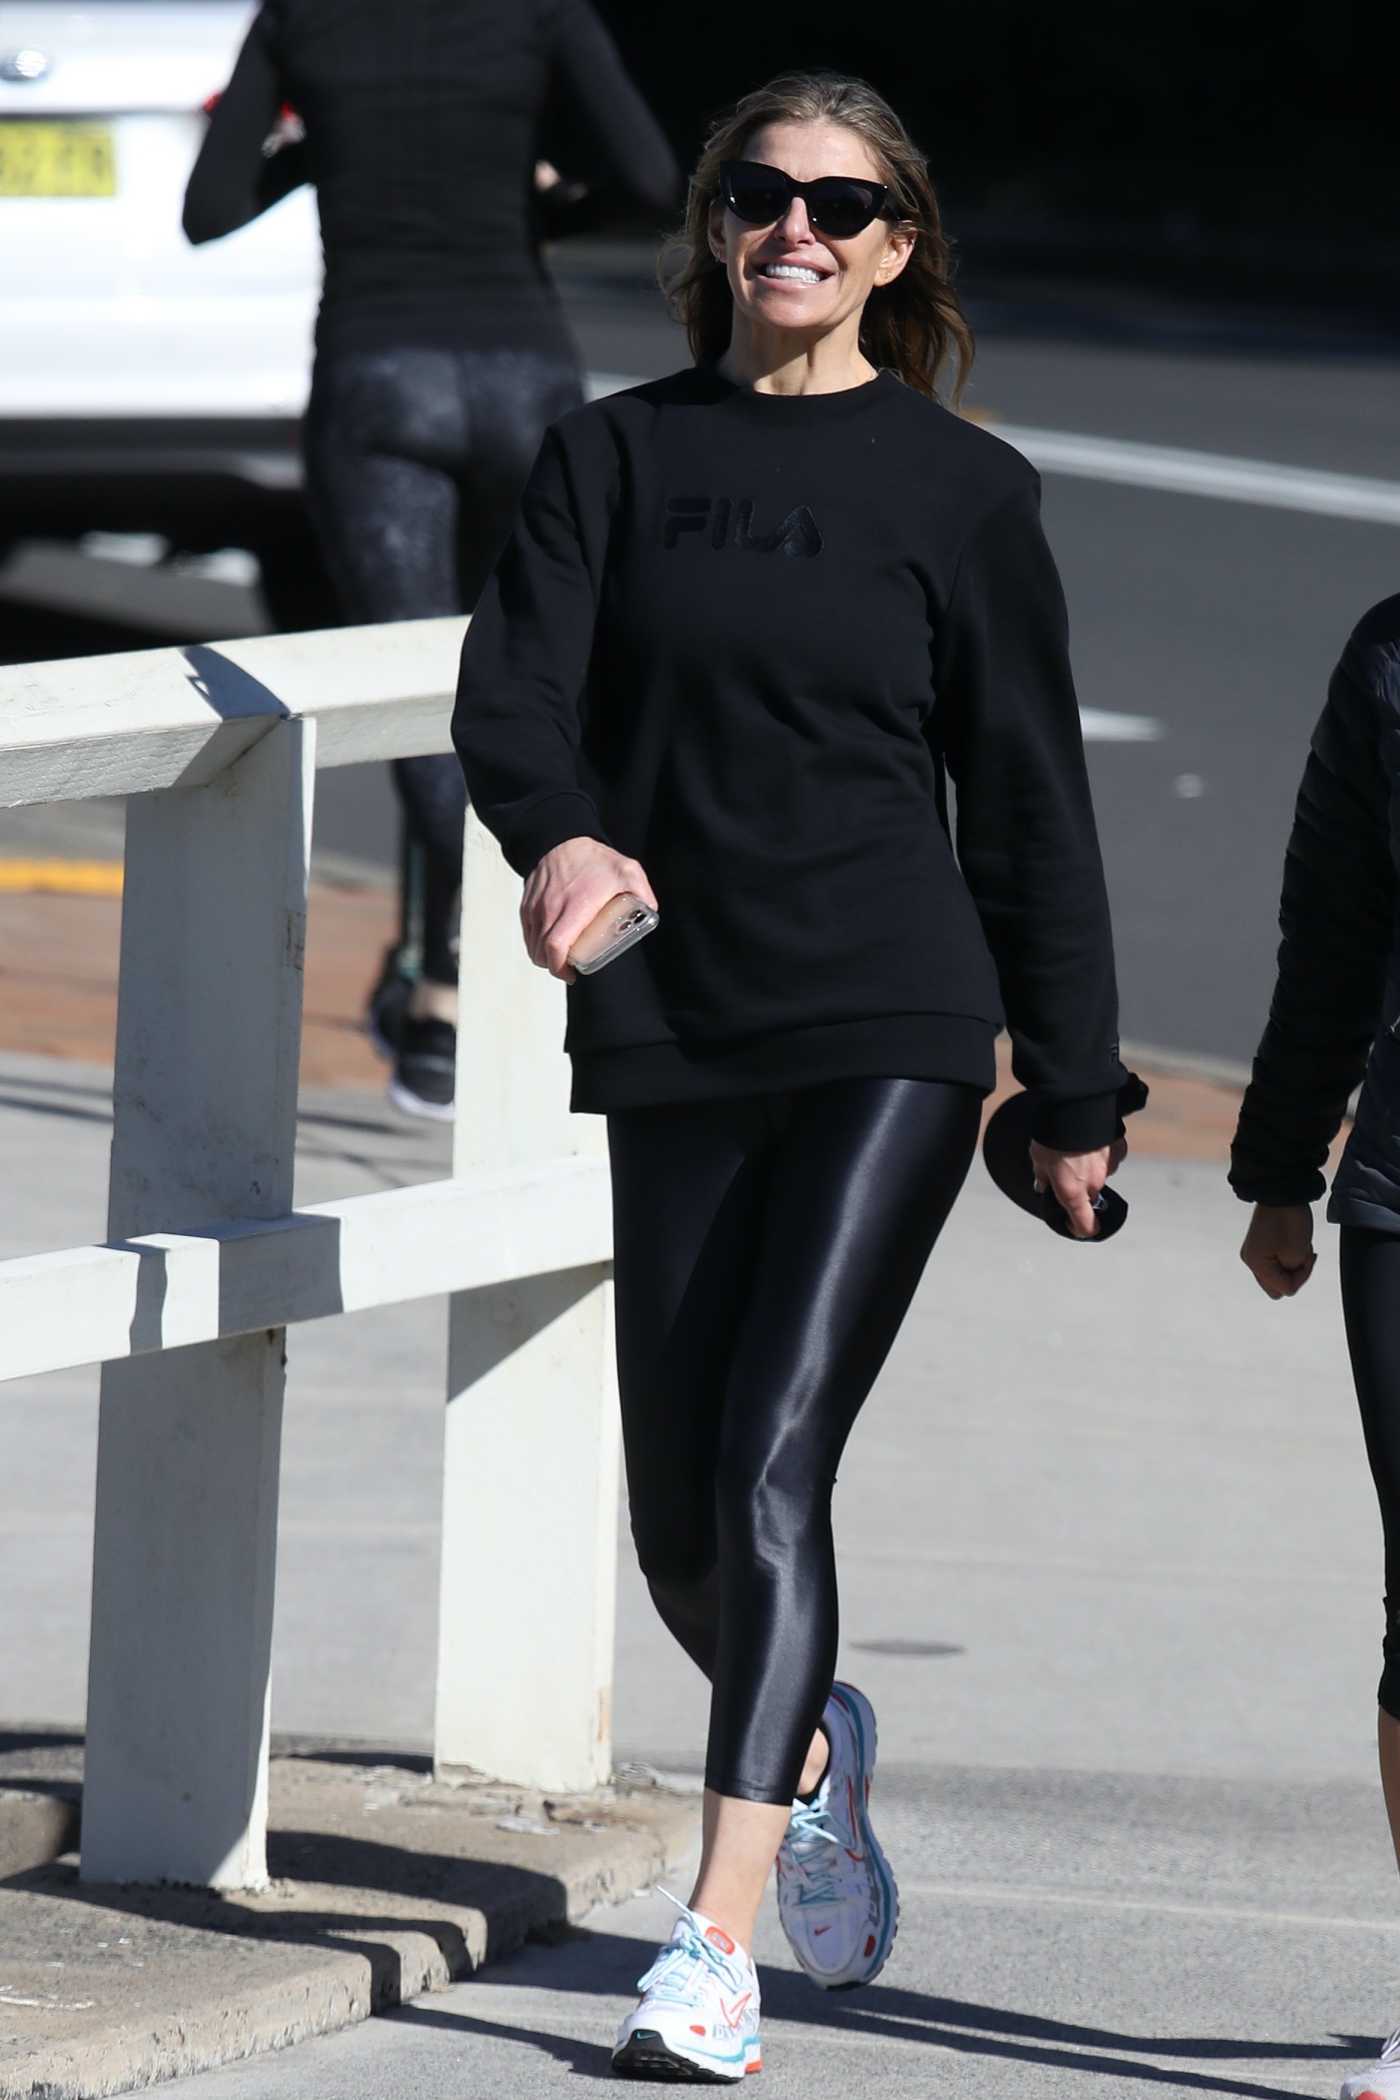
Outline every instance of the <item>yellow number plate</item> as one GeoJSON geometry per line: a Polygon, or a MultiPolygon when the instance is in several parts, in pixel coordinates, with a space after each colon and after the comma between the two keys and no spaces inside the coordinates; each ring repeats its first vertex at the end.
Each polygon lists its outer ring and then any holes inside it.
{"type": "Polygon", "coordinates": [[[0,120],[0,198],[66,197],[71,198],[111,197],[116,194],[115,150],[111,129],[104,125],[79,122],[45,122],[28,119],[0,120]]]}

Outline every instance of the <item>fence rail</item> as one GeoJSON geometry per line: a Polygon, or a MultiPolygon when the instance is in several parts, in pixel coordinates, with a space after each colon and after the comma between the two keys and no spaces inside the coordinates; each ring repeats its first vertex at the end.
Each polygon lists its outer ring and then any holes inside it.
{"type": "Polygon", "coordinates": [[[82,1865],[85,1879],[178,1880],[231,1889],[264,1883],[271,1629],[286,1331],[300,1322],[412,1298],[447,1297],[448,1325],[436,1761],[557,1789],[596,1785],[609,1774],[617,1467],[609,1295],[611,1230],[600,1125],[568,1114],[558,989],[522,955],[516,921],[517,884],[488,835],[468,819],[461,945],[472,961],[474,1024],[459,1033],[458,1115],[450,1180],[297,1209],[293,1173],[305,926],[316,767],[444,750],[462,621],[434,620],[0,670],[0,807],[123,794],[129,797],[107,1242],[0,1262],[0,1380],[102,1362],[82,1865]]]}

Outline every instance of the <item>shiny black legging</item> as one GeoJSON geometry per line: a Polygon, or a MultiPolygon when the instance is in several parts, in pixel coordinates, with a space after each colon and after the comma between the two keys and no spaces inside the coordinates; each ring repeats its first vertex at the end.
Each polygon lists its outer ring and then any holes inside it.
{"type": "Polygon", "coordinates": [[[618,1369],[632,1526],[641,1566],[663,1621],[713,1684],[705,1783],[723,1795],[787,1804],[832,1684],[837,1648],[837,1593],[830,1514],[836,1467],[852,1426],[897,1333],[932,1248],[965,1177],[978,1134],[980,1095],[974,1088],[923,1079],[852,1079],[730,1101],[616,1111],[607,1117],[613,1188],[618,1369]]]}
{"type": "MultiPolygon", "coordinates": [[[[503,543],[545,427],[582,399],[577,369],[563,351],[329,348],[318,355],[304,436],[308,504],[345,621],[356,625],[457,613],[473,609],[503,543]]],[[[432,981],[454,985],[457,979],[455,924],[466,804],[462,772],[454,755],[398,759],[392,766],[410,837],[425,849],[423,974],[432,981]]]]}
{"type": "Polygon", "coordinates": [[[1366,1448],[1380,1507],[1384,1542],[1385,1616],[1382,1673],[1378,1689],[1378,1704],[1394,1719],[1400,1720],[1400,1235],[1354,1227],[1341,1228],[1340,1264],[1344,1317],[1366,1448]]]}

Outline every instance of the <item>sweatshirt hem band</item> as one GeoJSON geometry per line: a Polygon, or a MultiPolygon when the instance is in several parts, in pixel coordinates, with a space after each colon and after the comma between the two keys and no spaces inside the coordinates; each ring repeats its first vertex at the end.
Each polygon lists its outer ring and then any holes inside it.
{"type": "Polygon", "coordinates": [[[574,1050],[571,1110],[602,1114],[628,1108],[728,1098],[764,1091],[859,1077],[903,1077],[967,1084],[986,1095],[995,1087],[995,1025],[988,1020],[963,1015],[927,1014],[864,1019],[783,1032],[720,1050],[703,1049],[673,1041],[588,1053],[574,1050]]]}

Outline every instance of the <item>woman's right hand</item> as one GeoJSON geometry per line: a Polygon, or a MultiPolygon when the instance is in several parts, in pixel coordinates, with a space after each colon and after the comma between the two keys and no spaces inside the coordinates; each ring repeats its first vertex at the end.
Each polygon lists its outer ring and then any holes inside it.
{"type": "Polygon", "coordinates": [[[653,890],[640,864],[591,837],[581,836],[566,840],[543,856],[527,878],[520,909],[525,945],[532,962],[568,984],[577,976],[565,959],[576,938],[614,897],[624,891],[637,895],[653,910],[659,909],[653,890]]]}
{"type": "Polygon", "coordinates": [[[1241,1258],[1265,1293],[1275,1300],[1295,1295],[1308,1280],[1315,1265],[1312,1216],[1310,1205],[1277,1206],[1260,1204],[1256,1205],[1241,1251],[1241,1258]]]}

